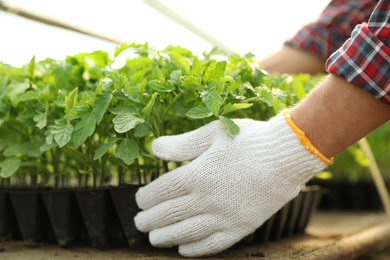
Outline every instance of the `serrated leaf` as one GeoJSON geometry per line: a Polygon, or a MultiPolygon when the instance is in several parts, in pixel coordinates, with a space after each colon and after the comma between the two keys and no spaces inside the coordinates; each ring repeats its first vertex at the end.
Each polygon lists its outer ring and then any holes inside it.
{"type": "Polygon", "coordinates": [[[278,113],[282,111],[282,110],[286,108],[286,104],[279,100],[275,98],[273,101],[272,107],[273,107],[276,113],[278,113]]]}
{"type": "Polygon", "coordinates": [[[54,137],[55,142],[56,141],[60,148],[64,146],[68,143],[71,138],[71,135],[73,131],[73,127],[68,121],[64,119],[61,119],[57,121],[53,128],[52,133],[54,137]]]}
{"type": "Polygon", "coordinates": [[[40,98],[37,92],[35,91],[30,90],[28,91],[27,91],[21,95],[20,100],[21,101],[34,100],[38,100],[40,98]]]}
{"type": "Polygon", "coordinates": [[[219,119],[226,133],[232,138],[233,138],[239,133],[240,129],[238,125],[236,124],[230,119],[226,117],[222,116],[220,116],[219,119]]]}
{"type": "Polygon", "coordinates": [[[213,115],[213,113],[206,107],[193,107],[195,108],[191,108],[187,113],[186,116],[190,118],[196,119],[200,119],[209,117],[213,115]]]}
{"type": "Polygon", "coordinates": [[[191,70],[191,74],[196,77],[200,77],[202,72],[202,67],[198,57],[195,57],[194,61],[193,62],[191,70]]]}
{"type": "Polygon", "coordinates": [[[111,108],[109,110],[111,113],[116,115],[123,114],[137,114],[138,112],[136,108],[132,105],[122,105],[124,106],[119,106],[111,108]]]}
{"type": "Polygon", "coordinates": [[[117,47],[116,48],[114,52],[114,58],[115,58],[122,52],[127,49],[132,47],[136,47],[138,45],[134,43],[129,44],[127,43],[123,43],[121,46],[117,47]]]}
{"type": "Polygon", "coordinates": [[[33,117],[34,122],[36,122],[36,126],[40,129],[44,128],[47,124],[47,118],[46,113],[39,113],[33,117]]]}
{"type": "Polygon", "coordinates": [[[91,112],[92,111],[90,107],[84,106],[78,106],[69,110],[66,114],[64,118],[68,120],[72,120],[80,118],[85,115],[91,112]]]}
{"type": "Polygon", "coordinates": [[[260,89],[259,94],[259,99],[263,101],[270,107],[273,105],[274,99],[274,98],[271,91],[268,89],[264,87],[260,89]]]}
{"type": "Polygon", "coordinates": [[[189,75],[190,73],[190,66],[187,60],[182,56],[174,52],[171,52],[171,57],[172,61],[175,65],[178,68],[182,71],[184,75],[189,75]]]}
{"type": "Polygon", "coordinates": [[[179,86],[181,85],[181,81],[182,71],[180,70],[175,70],[170,73],[170,83],[175,84],[179,86]]]}
{"type": "Polygon", "coordinates": [[[121,142],[115,150],[116,155],[125,163],[128,165],[132,164],[135,158],[136,159],[139,155],[139,148],[137,144],[134,140],[127,138],[121,142]]]}
{"type": "Polygon", "coordinates": [[[201,83],[202,80],[200,78],[193,76],[189,76],[184,80],[183,87],[187,89],[192,90],[202,91],[204,90],[204,86],[201,83]]]}
{"type": "Polygon", "coordinates": [[[134,132],[134,137],[138,137],[138,138],[146,136],[149,132],[149,128],[146,123],[141,123],[137,125],[136,126],[134,132]]]}
{"type": "Polygon", "coordinates": [[[241,76],[239,75],[234,81],[231,85],[230,89],[231,91],[234,90],[238,90],[240,89],[242,84],[241,83],[241,76]]]}
{"type": "Polygon", "coordinates": [[[6,159],[0,163],[0,167],[1,169],[0,173],[0,177],[5,178],[11,177],[15,172],[19,169],[21,161],[20,159],[12,158],[8,158],[6,159]]]}
{"type": "Polygon", "coordinates": [[[93,113],[89,113],[89,114],[83,116],[81,119],[74,127],[73,135],[72,135],[74,147],[77,148],[83,143],[84,143],[87,138],[91,136],[94,132],[96,127],[96,119],[94,114],[93,113]]]}
{"type": "Polygon", "coordinates": [[[54,135],[53,137],[52,129],[53,131],[53,127],[51,124],[49,127],[48,125],[48,130],[44,133],[46,137],[46,143],[49,144],[49,145],[53,143],[54,135]]]}
{"type": "Polygon", "coordinates": [[[156,66],[153,71],[152,75],[152,79],[163,80],[165,80],[165,77],[161,71],[158,66],[156,66]]]}
{"type": "Polygon", "coordinates": [[[113,85],[113,81],[112,80],[108,78],[103,78],[105,79],[101,79],[99,83],[98,87],[97,87],[95,92],[97,95],[102,93],[104,91],[111,87],[113,85]]]}
{"type": "Polygon", "coordinates": [[[35,54],[30,61],[28,65],[28,76],[33,79],[34,78],[35,66],[35,54]]]}
{"type": "Polygon", "coordinates": [[[107,142],[100,145],[95,151],[93,160],[96,160],[103,156],[116,142],[119,139],[115,137],[111,138],[107,141],[107,142]]]}
{"type": "Polygon", "coordinates": [[[218,79],[224,76],[226,69],[226,61],[219,61],[221,62],[217,62],[216,65],[214,72],[214,75],[213,76],[215,80],[219,80],[218,79]]]}
{"type": "Polygon", "coordinates": [[[129,83],[130,86],[134,86],[142,81],[144,77],[145,73],[145,72],[141,70],[139,71],[138,71],[131,76],[129,83]]]}
{"type": "Polygon", "coordinates": [[[245,109],[250,107],[254,104],[250,103],[241,103],[231,104],[229,103],[223,107],[223,111],[222,115],[238,110],[245,109]]]}
{"type": "Polygon", "coordinates": [[[219,94],[214,91],[205,91],[203,92],[202,93],[202,101],[211,112],[217,117],[219,116],[219,110],[222,103],[222,98],[219,94]]]}
{"type": "Polygon", "coordinates": [[[113,96],[112,92],[110,91],[106,91],[101,94],[98,95],[98,99],[94,101],[93,106],[93,114],[95,115],[96,123],[99,124],[103,118],[104,115],[110,103],[113,96]]]}
{"type": "Polygon", "coordinates": [[[147,117],[149,117],[151,113],[153,107],[155,103],[158,93],[154,93],[151,98],[147,105],[142,109],[142,113],[147,117]]]}
{"type": "Polygon", "coordinates": [[[137,124],[142,123],[145,121],[144,119],[140,118],[135,115],[131,114],[118,114],[113,120],[115,130],[119,133],[124,133],[134,128],[137,124]]]}
{"type": "Polygon", "coordinates": [[[30,87],[28,83],[26,82],[21,82],[19,83],[11,84],[6,88],[10,89],[10,90],[7,95],[10,100],[13,107],[17,107],[20,101],[21,97],[28,88],[30,87]]]}
{"type": "Polygon", "coordinates": [[[153,89],[159,92],[169,92],[175,89],[169,84],[169,83],[158,80],[152,80],[148,82],[149,86],[153,89]]]}
{"type": "Polygon", "coordinates": [[[65,97],[65,112],[66,112],[73,108],[77,106],[77,99],[78,87],[77,87],[65,97]]]}
{"type": "Polygon", "coordinates": [[[147,81],[145,78],[138,86],[138,92],[140,93],[144,93],[146,85],[147,85],[147,81]]]}

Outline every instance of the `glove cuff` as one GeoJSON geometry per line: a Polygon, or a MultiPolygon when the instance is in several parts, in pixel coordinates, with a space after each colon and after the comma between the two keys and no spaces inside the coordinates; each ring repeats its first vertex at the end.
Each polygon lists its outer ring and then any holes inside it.
{"type": "Polygon", "coordinates": [[[281,113],[283,113],[284,118],[291,129],[298,137],[300,142],[304,148],[310,152],[313,155],[319,159],[324,163],[327,165],[331,165],[333,162],[333,156],[332,158],[328,158],[319,151],[311,142],[302,130],[297,126],[296,126],[291,117],[290,112],[289,110],[285,110],[281,113]]]}

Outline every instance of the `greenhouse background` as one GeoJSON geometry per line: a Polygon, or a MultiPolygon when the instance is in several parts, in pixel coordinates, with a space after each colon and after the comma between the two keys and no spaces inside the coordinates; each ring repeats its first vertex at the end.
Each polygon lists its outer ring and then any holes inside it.
{"type": "MultiPolygon", "coordinates": [[[[267,1],[260,1],[244,0],[240,1],[226,0],[209,1],[205,0],[191,1],[168,0],[162,1],[128,1],[118,0],[108,1],[58,1],[38,0],[34,1],[22,0],[2,0],[2,4],[9,7],[27,12],[91,32],[109,37],[120,42],[134,42],[141,43],[148,42],[150,46],[161,49],[170,44],[181,45],[197,54],[212,48],[213,44],[176,22],[171,18],[183,18],[189,23],[207,35],[211,36],[222,44],[240,53],[253,52],[259,59],[277,50],[283,41],[295,33],[302,25],[315,19],[327,4],[329,0],[267,1]],[[157,9],[155,5],[164,5],[174,16],[169,17],[157,9]]],[[[117,44],[71,31],[47,25],[21,17],[11,13],[0,12],[1,37],[0,46],[0,61],[16,66],[20,66],[28,62],[31,57],[35,54],[37,62],[46,58],[63,59],[68,55],[73,55],[82,52],[91,52],[97,50],[112,52],[117,44]]]]}

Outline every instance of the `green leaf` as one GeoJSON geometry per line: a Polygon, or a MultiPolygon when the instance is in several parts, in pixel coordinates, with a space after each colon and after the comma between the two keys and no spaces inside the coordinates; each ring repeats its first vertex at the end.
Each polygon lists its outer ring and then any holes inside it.
{"type": "Polygon", "coordinates": [[[231,85],[230,89],[231,91],[234,90],[238,90],[240,89],[242,84],[241,81],[241,76],[239,75],[234,81],[231,85]]]}
{"type": "Polygon", "coordinates": [[[28,71],[27,69],[28,76],[32,79],[34,78],[35,66],[35,54],[30,61],[28,65],[28,71]]]}
{"type": "Polygon", "coordinates": [[[259,89],[259,99],[263,101],[270,107],[272,107],[274,102],[274,98],[271,91],[267,88],[265,87],[263,87],[259,89]]]}
{"type": "Polygon", "coordinates": [[[220,61],[222,62],[217,62],[216,65],[214,73],[214,76],[213,76],[215,80],[217,80],[225,75],[226,67],[226,61],[220,61]]]}
{"type": "Polygon", "coordinates": [[[153,71],[152,75],[152,79],[161,80],[165,80],[165,78],[163,74],[159,68],[160,67],[156,66],[153,71]]]}
{"type": "Polygon", "coordinates": [[[200,77],[202,72],[202,67],[198,57],[195,57],[191,70],[191,74],[196,77],[200,77]]]}
{"type": "Polygon", "coordinates": [[[113,96],[112,92],[110,91],[106,91],[101,94],[97,95],[98,99],[94,101],[93,106],[93,113],[95,117],[97,125],[98,124],[99,124],[103,118],[104,115],[110,103],[113,96]]]}
{"type": "Polygon", "coordinates": [[[100,145],[95,151],[93,160],[96,160],[103,156],[116,142],[119,139],[115,137],[111,137],[107,142],[100,145]]]}
{"type": "Polygon", "coordinates": [[[46,113],[39,113],[33,117],[34,122],[38,123],[35,125],[40,129],[44,128],[47,124],[47,118],[46,113]]]}
{"type": "Polygon", "coordinates": [[[132,47],[137,47],[137,44],[133,43],[129,44],[127,43],[123,43],[123,44],[115,49],[114,54],[114,58],[115,58],[121,53],[125,50],[132,47]]]}
{"type": "Polygon", "coordinates": [[[142,123],[145,121],[144,119],[140,118],[135,115],[131,114],[118,114],[113,120],[115,130],[119,133],[124,133],[134,128],[137,124],[142,123]]]}
{"type": "Polygon", "coordinates": [[[19,82],[21,83],[10,84],[7,88],[11,90],[8,93],[8,97],[10,100],[13,107],[17,107],[20,101],[21,97],[28,88],[30,87],[28,83],[26,82],[19,82]]]}
{"type": "Polygon", "coordinates": [[[298,80],[293,84],[294,86],[294,92],[298,97],[301,101],[306,95],[306,91],[304,85],[298,80]]]}
{"type": "Polygon", "coordinates": [[[111,113],[116,115],[123,114],[138,114],[137,108],[132,105],[122,105],[124,106],[119,106],[111,108],[109,110],[111,113]]]}
{"type": "Polygon", "coordinates": [[[219,110],[222,103],[222,98],[217,92],[213,91],[205,91],[203,92],[202,93],[202,101],[211,112],[217,117],[219,116],[219,110]]]}
{"type": "Polygon", "coordinates": [[[250,103],[238,103],[234,104],[228,103],[223,107],[223,111],[222,115],[238,110],[245,109],[250,107],[254,104],[250,103]]]}
{"type": "Polygon", "coordinates": [[[48,126],[48,130],[44,133],[46,137],[46,143],[50,145],[54,142],[53,141],[54,137],[52,132],[53,130],[53,125],[49,125],[51,126],[48,126]]]}
{"type": "Polygon", "coordinates": [[[65,112],[67,112],[74,107],[78,106],[77,105],[77,99],[78,87],[76,87],[73,91],[68,94],[69,95],[65,97],[65,112]]]}
{"type": "Polygon", "coordinates": [[[64,117],[64,118],[68,120],[72,120],[80,118],[85,115],[91,112],[92,111],[90,107],[88,106],[84,106],[84,105],[82,106],[78,106],[73,108],[68,111],[64,117]]]}
{"type": "Polygon", "coordinates": [[[272,107],[273,107],[276,113],[278,113],[282,111],[282,110],[286,108],[286,104],[279,100],[275,98],[273,101],[272,107]]]}
{"type": "Polygon", "coordinates": [[[171,57],[172,61],[175,65],[178,68],[182,71],[184,75],[189,75],[190,73],[190,66],[187,60],[182,56],[174,52],[171,52],[171,57]]]}
{"type": "Polygon", "coordinates": [[[130,86],[135,86],[136,84],[141,82],[144,78],[145,72],[141,70],[139,71],[138,71],[131,76],[129,83],[130,86]]]}
{"type": "Polygon", "coordinates": [[[173,90],[175,88],[168,83],[163,81],[157,80],[152,80],[148,82],[149,86],[153,89],[159,92],[169,92],[173,90]]]}
{"type": "Polygon", "coordinates": [[[195,108],[191,108],[187,113],[186,116],[190,118],[196,119],[200,119],[209,117],[213,115],[213,113],[206,107],[193,107],[195,108]]]}
{"type": "Polygon", "coordinates": [[[146,85],[147,85],[147,81],[145,78],[138,86],[138,92],[142,94],[143,93],[144,93],[146,85]]]}
{"type": "Polygon", "coordinates": [[[111,87],[113,84],[113,83],[112,79],[106,78],[102,79],[101,79],[99,83],[98,87],[97,87],[95,92],[97,95],[102,93],[104,91],[111,87]]]}
{"type": "Polygon", "coordinates": [[[84,143],[87,138],[91,136],[94,132],[96,127],[96,119],[94,114],[93,113],[89,113],[89,114],[83,116],[81,119],[74,127],[73,136],[72,134],[74,147],[77,148],[82,144],[84,143]]]}
{"type": "Polygon", "coordinates": [[[204,86],[201,83],[202,79],[194,76],[189,76],[184,80],[183,87],[187,89],[192,90],[202,91],[204,90],[204,86]]]}
{"type": "Polygon", "coordinates": [[[0,163],[0,167],[1,169],[0,173],[0,177],[5,178],[11,177],[15,172],[19,169],[21,161],[20,159],[12,158],[8,158],[6,159],[0,163]]]}
{"type": "Polygon", "coordinates": [[[54,137],[55,142],[56,141],[60,148],[64,146],[68,143],[71,138],[71,135],[73,131],[73,127],[68,121],[64,119],[61,119],[57,121],[53,128],[52,133],[54,137]]]}
{"type": "Polygon", "coordinates": [[[222,116],[220,116],[219,119],[224,129],[228,135],[232,138],[233,138],[238,134],[240,130],[238,125],[236,124],[230,119],[226,117],[222,116]]]}
{"type": "Polygon", "coordinates": [[[170,73],[170,81],[168,81],[172,84],[175,84],[179,86],[181,85],[181,81],[182,71],[180,70],[175,70],[170,73]]]}
{"type": "Polygon", "coordinates": [[[147,105],[142,109],[142,113],[147,117],[149,117],[151,113],[153,107],[155,103],[158,93],[154,93],[151,98],[147,105]]]}
{"type": "Polygon", "coordinates": [[[139,148],[137,144],[134,140],[127,138],[121,142],[115,150],[116,155],[125,163],[128,165],[132,164],[135,158],[136,159],[139,155],[139,148]]]}
{"type": "Polygon", "coordinates": [[[41,97],[39,95],[36,91],[28,90],[30,91],[27,91],[21,95],[20,100],[21,101],[33,100],[37,100],[41,97]]]}
{"type": "Polygon", "coordinates": [[[134,133],[134,137],[138,137],[138,138],[146,136],[149,132],[149,128],[146,123],[142,123],[138,124],[135,128],[134,133]]]}

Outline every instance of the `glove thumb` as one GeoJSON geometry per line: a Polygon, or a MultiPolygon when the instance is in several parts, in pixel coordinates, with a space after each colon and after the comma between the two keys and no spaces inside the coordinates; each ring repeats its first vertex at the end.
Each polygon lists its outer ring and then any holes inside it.
{"type": "Polygon", "coordinates": [[[155,155],[160,158],[164,160],[177,161],[183,161],[190,160],[196,158],[209,148],[220,130],[223,129],[218,119],[208,124],[193,131],[186,133],[178,135],[170,136],[166,136],[160,137],[154,140],[152,144],[152,150],[155,155]]]}

